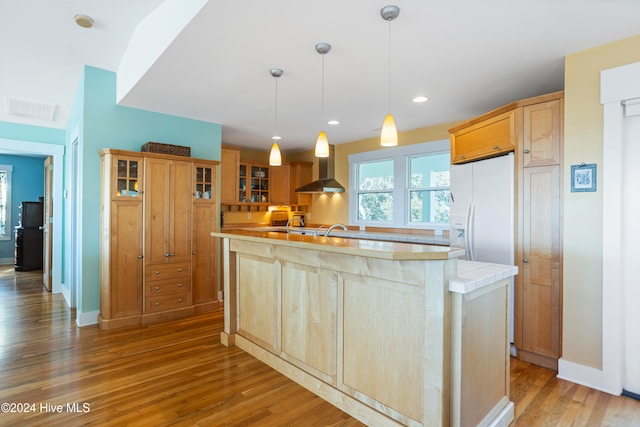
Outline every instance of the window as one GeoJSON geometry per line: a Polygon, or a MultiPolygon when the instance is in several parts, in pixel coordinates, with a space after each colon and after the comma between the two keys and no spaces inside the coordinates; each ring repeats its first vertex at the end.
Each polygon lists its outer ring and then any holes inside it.
{"type": "Polygon", "coordinates": [[[439,141],[354,154],[349,156],[351,186],[349,200],[350,223],[354,225],[387,226],[402,228],[431,228],[438,232],[449,227],[449,140],[439,141]]]}
{"type": "Polygon", "coordinates": [[[11,233],[11,189],[12,165],[0,165],[0,240],[10,240],[12,236],[11,233]]]}
{"type": "Polygon", "coordinates": [[[409,164],[409,223],[414,224],[426,224],[430,223],[443,224],[449,224],[449,164],[450,158],[449,153],[419,155],[410,157],[409,164]]]}

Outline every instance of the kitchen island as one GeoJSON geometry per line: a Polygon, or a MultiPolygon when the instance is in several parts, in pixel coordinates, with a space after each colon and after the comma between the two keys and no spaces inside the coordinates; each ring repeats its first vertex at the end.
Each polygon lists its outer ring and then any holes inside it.
{"type": "Polygon", "coordinates": [[[460,249],[407,243],[290,234],[268,231],[229,230],[211,235],[223,238],[225,324],[221,342],[226,346],[236,345],[367,425],[442,425],[507,425],[513,418],[513,404],[508,400],[509,372],[508,323],[509,277],[516,273],[513,267],[493,265],[489,272],[479,264],[465,264],[464,274],[459,274],[457,258],[465,253],[460,249]]]}

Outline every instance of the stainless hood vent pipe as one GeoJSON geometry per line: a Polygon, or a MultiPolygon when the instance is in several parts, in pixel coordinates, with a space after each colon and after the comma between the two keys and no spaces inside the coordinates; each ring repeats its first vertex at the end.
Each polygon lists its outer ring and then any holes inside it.
{"type": "Polygon", "coordinates": [[[335,146],[330,144],[329,147],[329,156],[324,158],[318,158],[319,170],[319,179],[295,189],[295,192],[300,193],[331,193],[344,192],[345,188],[334,178],[335,174],[335,146]]]}

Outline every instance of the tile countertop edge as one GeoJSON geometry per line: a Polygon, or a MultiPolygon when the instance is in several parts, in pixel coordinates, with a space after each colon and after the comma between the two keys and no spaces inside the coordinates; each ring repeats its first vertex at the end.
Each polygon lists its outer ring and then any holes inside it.
{"type": "Polygon", "coordinates": [[[457,277],[449,281],[449,291],[462,294],[467,294],[486,286],[490,285],[500,280],[511,277],[518,274],[518,267],[514,266],[481,262],[462,260],[457,260],[458,268],[457,277]]]}

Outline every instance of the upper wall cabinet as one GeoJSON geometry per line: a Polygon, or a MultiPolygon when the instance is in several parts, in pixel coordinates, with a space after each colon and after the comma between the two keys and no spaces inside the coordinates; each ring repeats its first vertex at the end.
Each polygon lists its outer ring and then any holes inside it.
{"type": "Polygon", "coordinates": [[[295,189],[312,181],[312,162],[296,161],[286,163],[281,166],[270,167],[266,164],[253,162],[241,161],[239,150],[231,148],[221,148],[221,205],[233,206],[240,205],[240,209],[266,209],[268,205],[287,205],[300,207],[310,205],[312,198],[310,194],[295,193],[295,189]]]}
{"type": "Polygon", "coordinates": [[[451,152],[451,164],[457,164],[487,158],[513,151],[515,150],[516,134],[515,111],[511,110],[503,113],[465,123],[457,127],[450,130],[451,152]]]}

